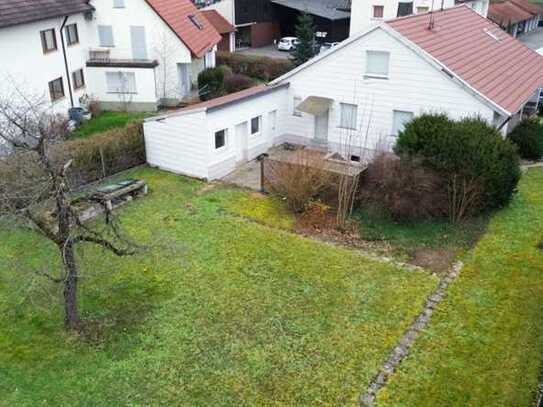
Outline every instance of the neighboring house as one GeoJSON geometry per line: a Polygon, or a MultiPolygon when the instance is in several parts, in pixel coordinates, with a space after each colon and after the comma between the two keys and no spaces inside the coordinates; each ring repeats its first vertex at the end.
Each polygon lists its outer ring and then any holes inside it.
{"type": "Polygon", "coordinates": [[[203,69],[215,66],[215,49],[221,38],[213,27],[189,0],[92,0],[91,4],[95,7],[94,23],[95,29],[89,40],[87,68],[92,94],[107,109],[117,109],[128,103],[133,110],[155,110],[159,104],[173,105],[178,104],[180,99],[189,96],[199,74],[203,69]]]}
{"type": "Polygon", "coordinates": [[[147,120],[144,125],[148,163],[172,171],[209,179],[222,177],[234,169],[237,165],[253,158],[272,145],[287,142],[319,147],[341,154],[348,159],[363,160],[376,151],[390,149],[405,124],[417,115],[430,112],[443,112],[455,119],[476,116],[482,117],[505,133],[519,117],[525,105],[539,90],[543,83],[543,58],[464,4],[446,10],[406,17],[382,23],[356,35],[265,86],[260,86],[147,120]]]}
{"type": "Polygon", "coordinates": [[[55,112],[66,113],[70,107],[78,107],[83,99],[94,98],[106,109],[155,110],[160,103],[178,103],[184,96],[189,95],[199,72],[205,68],[215,66],[215,50],[222,37],[189,0],[32,0],[0,0],[0,50],[3,62],[0,66],[0,92],[5,92],[15,83],[21,92],[42,95],[50,102],[55,112]]]}
{"type": "Polygon", "coordinates": [[[225,18],[217,11],[213,9],[209,10],[205,9],[201,11],[205,17],[212,25],[215,29],[221,36],[221,41],[217,44],[218,51],[229,52],[234,52],[235,48],[236,28],[225,18]]]}
{"type": "Polygon", "coordinates": [[[0,65],[0,94],[6,95],[16,87],[22,92],[32,96],[44,96],[45,101],[50,102],[55,112],[66,112],[71,105],[78,106],[80,97],[86,93],[85,56],[85,45],[82,40],[93,27],[89,19],[94,9],[84,0],[58,0],[54,2],[47,0],[35,0],[31,2],[24,0],[0,0],[0,55],[2,55],[0,65]]]}
{"type": "MultiPolygon", "coordinates": [[[[386,0],[352,0],[351,10],[350,31],[351,35],[356,34],[382,22],[388,20],[409,15],[425,13],[431,11],[437,11],[455,6],[455,1],[455,0],[386,0]]],[[[456,2],[468,5],[482,16],[487,17],[489,0],[462,0],[456,2]]]]}
{"type": "Polygon", "coordinates": [[[492,2],[489,7],[488,18],[497,24],[510,34],[515,37],[534,30],[539,24],[543,15],[543,6],[532,3],[527,0],[506,0],[498,2],[492,2]]]}
{"type": "Polygon", "coordinates": [[[276,14],[281,30],[281,36],[295,36],[295,29],[299,16],[303,13],[309,14],[313,17],[314,23],[319,40],[329,42],[341,42],[349,36],[350,16],[350,0],[313,0],[309,2],[305,0],[270,0],[276,7],[276,14]]]}

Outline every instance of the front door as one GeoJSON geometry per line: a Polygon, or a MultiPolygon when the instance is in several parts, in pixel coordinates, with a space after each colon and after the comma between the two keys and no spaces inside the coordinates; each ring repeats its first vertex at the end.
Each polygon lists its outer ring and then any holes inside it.
{"type": "Polygon", "coordinates": [[[247,121],[239,124],[235,128],[235,134],[236,156],[236,162],[246,162],[248,159],[248,125],[247,121]]]}
{"type": "Polygon", "coordinates": [[[148,58],[147,53],[146,37],[145,30],[145,26],[131,26],[130,29],[131,36],[132,54],[134,60],[145,60],[148,58]]]}
{"type": "Polygon", "coordinates": [[[191,87],[191,74],[190,76],[191,68],[191,64],[183,63],[178,64],[179,87],[181,97],[189,95],[191,87]]]}
{"type": "Polygon", "coordinates": [[[328,139],[329,112],[328,109],[326,112],[318,116],[315,116],[315,141],[319,143],[327,143],[328,139]]]}

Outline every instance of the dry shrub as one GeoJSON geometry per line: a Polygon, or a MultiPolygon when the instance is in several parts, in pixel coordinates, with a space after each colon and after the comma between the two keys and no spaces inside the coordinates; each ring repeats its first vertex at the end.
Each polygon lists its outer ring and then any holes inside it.
{"type": "Polygon", "coordinates": [[[230,67],[233,73],[246,75],[250,77],[265,81],[273,80],[293,69],[295,67],[290,60],[276,59],[272,58],[234,53],[218,52],[217,55],[217,65],[226,65],[230,67]]]}
{"type": "Polygon", "coordinates": [[[255,85],[255,81],[249,77],[245,75],[239,74],[232,74],[224,78],[224,84],[225,90],[227,94],[237,92],[251,87],[255,85]]]}
{"type": "Polygon", "coordinates": [[[442,178],[432,171],[424,167],[417,160],[401,159],[394,155],[385,153],[376,157],[368,167],[361,190],[361,197],[363,202],[374,208],[386,211],[395,219],[420,219],[446,216],[448,209],[447,189],[442,178]]]}
{"type": "Polygon", "coordinates": [[[304,211],[311,202],[318,200],[329,194],[330,189],[334,187],[333,175],[324,169],[325,162],[322,158],[322,156],[307,150],[297,150],[293,159],[288,161],[266,160],[265,165],[265,182],[268,189],[272,192],[285,198],[290,208],[294,211],[299,213],[304,211]]]}
{"type": "MultiPolygon", "coordinates": [[[[115,129],[84,139],[71,140],[52,145],[50,149],[50,156],[53,163],[64,163],[73,160],[68,173],[69,181],[72,187],[80,186],[115,174],[119,172],[145,163],[146,159],[142,127],[141,123],[132,123],[123,128],[115,129]]],[[[41,193],[37,188],[42,188],[47,182],[40,182],[41,178],[46,177],[44,170],[38,161],[37,153],[32,152],[19,152],[0,160],[0,196],[9,196],[17,198],[10,201],[19,207],[23,207],[28,199],[34,199],[41,193]]]]}

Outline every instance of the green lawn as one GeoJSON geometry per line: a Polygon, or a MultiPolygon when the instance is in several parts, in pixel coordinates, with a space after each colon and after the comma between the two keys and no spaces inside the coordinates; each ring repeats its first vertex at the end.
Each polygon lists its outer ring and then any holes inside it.
{"type": "Polygon", "coordinates": [[[543,238],[543,169],[532,169],[521,179],[520,192],[510,207],[497,214],[490,223],[489,230],[466,259],[465,267],[457,281],[451,286],[447,298],[438,308],[427,331],[417,341],[410,356],[402,362],[399,373],[393,376],[389,386],[379,394],[379,405],[412,406],[532,406],[543,366],[543,252],[539,246],[543,238]]]}
{"type": "Polygon", "coordinates": [[[80,307],[92,330],[87,336],[73,337],[63,331],[58,287],[34,275],[31,270],[57,267],[54,248],[35,233],[5,224],[0,231],[0,405],[196,405],[275,405],[353,404],[393,346],[421,308],[426,296],[436,287],[437,279],[425,273],[408,271],[366,259],[355,252],[312,241],[289,232],[294,222],[280,202],[222,186],[201,193],[202,183],[148,168],[127,175],[146,179],[150,186],[150,194],[120,209],[122,223],[129,234],[152,250],[134,258],[118,259],[92,246],[79,251],[83,264],[80,307]]]}
{"type": "Polygon", "coordinates": [[[101,113],[96,117],[83,124],[82,126],[72,133],[71,137],[76,138],[83,138],[112,129],[125,127],[129,123],[138,120],[144,119],[146,117],[150,116],[150,113],[132,112],[110,112],[106,111],[101,113]]]}

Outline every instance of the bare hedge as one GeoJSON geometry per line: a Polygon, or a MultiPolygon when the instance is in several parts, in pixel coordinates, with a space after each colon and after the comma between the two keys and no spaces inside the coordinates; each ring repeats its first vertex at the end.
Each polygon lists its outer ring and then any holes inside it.
{"type": "Polygon", "coordinates": [[[295,68],[293,64],[290,60],[277,59],[268,57],[248,55],[244,55],[237,53],[231,53],[219,52],[217,55],[217,65],[227,65],[236,74],[241,74],[264,81],[268,81],[273,80],[295,68]]]}
{"type": "MultiPolygon", "coordinates": [[[[113,175],[119,172],[145,163],[146,159],[142,123],[132,123],[123,128],[114,129],[83,139],[69,140],[50,146],[50,156],[53,162],[64,163],[73,160],[68,175],[71,186],[77,187],[113,175]]],[[[26,188],[38,184],[39,177],[43,177],[43,172],[39,166],[35,153],[15,153],[0,161],[0,193],[5,193],[6,189],[11,191],[20,190],[22,195],[27,195],[26,188]]]]}

